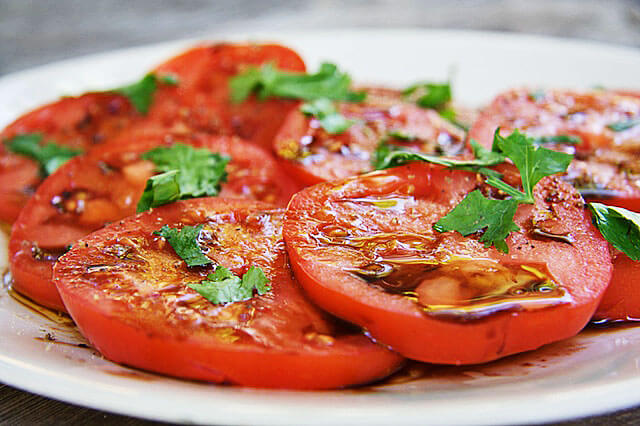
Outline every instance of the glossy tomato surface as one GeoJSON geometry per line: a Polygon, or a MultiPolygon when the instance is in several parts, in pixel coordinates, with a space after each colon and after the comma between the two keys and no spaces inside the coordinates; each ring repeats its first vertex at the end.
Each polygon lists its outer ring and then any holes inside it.
{"type": "MultiPolygon", "coordinates": [[[[563,179],[575,186],[587,200],[625,208],[634,211],[640,211],[640,125],[617,131],[607,127],[612,124],[640,120],[640,98],[632,91],[603,91],[579,92],[562,90],[534,91],[522,89],[499,94],[483,112],[470,131],[470,138],[474,138],[487,147],[491,145],[493,133],[498,126],[506,133],[517,128],[533,136],[578,135],[584,142],[576,146],[550,145],[550,148],[572,153],[576,156],[563,179]]],[[[640,264],[619,253],[614,259],[614,272],[610,285],[596,314],[598,320],[620,320],[636,317],[640,314],[640,293],[632,289],[640,286],[640,264]]]]}
{"type": "Polygon", "coordinates": [[[43,305],[60,310],[65,309],[51,280],[51,272],[56,259],[79,239],[99,228],[135,213],[138,201],[144,190],[147,181],[154,173],[154,163],[140,158],[142,154],[158,146],[169,146],[175,143],[184,143],[230,156],[231,160],[226,169],[228,174],[227,181],[222,184],[220,196],[242,198],[271,202],[284,207],[297,188],[291,183],[268,152],[236,137],[196,134],[180,137],[158,133],[138,136],[133,141],[125,138],[119,143],[93,151],[89,154],[74,158],[45,180],[27,204],[14,225],[9,244],[10,264],[16,290],[43,305]]]}
{"type": "MultiPolygon", "coordinates": [[[[91,93],[76,97],[67,97],[30,112],[19,118],[0,133],[0,141],[5,141],[17,135],[28,133],[39,133],[43,135],[43,143],[53,142],[85,151],[100,145],[114,142],[123,143],[119,136],[165,131],[181,137],[194,132],[242,136],[271,150],[272,140],[287,113],[298,104],[294,101],[278,100],[258,101],[252,98],[240,104],[233,104],[229,98],[229,79],[244,70],[247,66],[274,63],[280,68],[292,71],[305,71],[304,63],[294,51],[283,46],[250,44],[215,44],[194,48],[166,62],[153,71],[159,77],[173,76],[178,84],[158,83],[148,112],[143,114],[136,111],[126,97],[110,93],[91,93]]],[[[12,223],[42,180],[37,164],[29,158],[8,152],[3,144],[0,148],[0,221],[12,223]]]]}
{"type": "Polygon", "coordinates": [[[84,238],[59,260],[54,271],[55,282],[71,315],[83,334],[108,359],[128,365],[178,377],[258,387],[301,389],[327,389],[368,382],[388,375],[402,363],[400,356],[372,342],[361,333],[338,323],[308,301],[290,271],[281,232],[283,211],[267,204],[243,200],[204,198],[170,204],[111,225],[84,238]],[[269,280],[271,291],[242,302],[214,305],[187,285],[201,281],[214,270],[214,266],[188,268],[164,239],[152,233],[165,224],[175,228],[203,224],[199,244],[214,262],[241,276],[252,266],[261,268],[269,280]]]}
{"type": "Polygon", "coordinates": [[[479,243],[477,234],[465,237],[456,232],[437,233],[432,225],[452,209],[466,194],[475,189],[488,190],[474,174],[422,163],[413,164],[307,188],[294,196],[288,207],[283,231],[294,273],[313,301],[333,314],[364,327],[376,339],[409,358],[429,362],[451,364],[470,364],[484,362],[527,350],[574,335],[582,329],[593,313],[611,277],[611,260],[606,242],[592,225],[579,194],[571,187],[555,178],[545,178],[534,188],[535,205],[520,205],[514,219],[521,230],[508,236],[509,255],[479,243]]]}
{"type": "MultiPolygon", "coordinates": [[[[68,97],[30,112],[17,119],[0,133],[0,142],[5,142],[15,136],[28,133],[40,133],[43,137],[43,143],[51,142],[82,150],[86,150],[104,142],[117,135],[141,118],[124,96],[102,93],[90,93],[77,97],[68,97]]],[[[11,223],[15,220],[21,209],[42,180],[37,163],[27,157],[9,152],[4,143],[0,147],[0,220],[11,223]]]]}
{"type": "Polygon", "coordinates": [[[338,103],[338,110],[345,117],[355,122],[348,130],[339,134],[331,134],[322,128],[318,120],[307,116],[297,109],[291,112],[274,140],[274,149],[292,175],[304,185],[308,185],[355,175],[374,170],[371,163],[376,149],[381,141],[385,139],[388,143],[419,152],[452,156],[462,154],[464,150],[465,132],[440,116],[437,111],[421,108],[413,104],[403,101],[400,93],[389,89],[371,88],[365,90],[368,96],[364,103],[338,103]]]}
{"type": "Polygon", "coordinates": [[[251,66],[258,66],[269,63],[282,70],[298,72],[306,71],[305,64],[298,54],[289,48],[273,44],[222,44],[199,46],[165,62],[155,70],[160,73],[174,75],[179,79],[178,93],[179,105],[171,105],[172,100],[168,99],[169,106],[160,108],[162,121],[168,121],[178,126],[200,131],[228,133],[242,137],[270,150],[276,133],[288,112],[299,105],[298,101],[279,99],[258,100],[252,96],[242,103],[231,102],[230,95],[229,82],[231,78],[245,71],[251,66]]]}
{"type": "Polygon", "coordinates": [[[534,137],[565,135],[578,136],[583,142],[577,145],[555,144],[544,144],[549,148],[572,153],[576,155],[564,178],[578,189],[587,200],[598,199],[609,200],[612,204],[624,206],[640,201],[640,164],[637,153],[640,148],[640,125],[632,126],[624,130],[615,131],[607,126],[640,119],[640,98],[627,96],[614,92],[602,91],[580,92],[564,90],[535,91],[526,89],[517,89],[500,94],[482,112],[470,130],[468,138],[476,140],[486,147],[491,146],[495,129],[500,127],[503,134],[508,134],[516,128],[534,137]]]}

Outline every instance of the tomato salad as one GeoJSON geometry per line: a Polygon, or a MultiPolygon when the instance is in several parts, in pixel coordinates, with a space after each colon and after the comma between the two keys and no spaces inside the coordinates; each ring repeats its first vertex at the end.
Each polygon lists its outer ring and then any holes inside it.
{"type": "Polygon", "coordinates": [[[312,72],[292,49],[272,44],[215,44],[195,47],[156,67],[135,84],[60,100],[24,115],[1,132],[0,220],[13,224],[9,248],[14,290],[49,308],[68,313],[91,344],[109,360],[175,377],[246,386],[297,389],[332,389],[384,379],[402,366],[405,359],[455,365],[486,362],[574,336],[591,320],[631,320],[640,317],[640,294],[635,283],[640,255],[640,218],[634,166],[640,141],[640,99],[631,91],[513,90],[500,95],[478,114],[454,103],[450,83],[419,82],[402,90],[355,86],[348,74],[329,62],[312,72]]]}

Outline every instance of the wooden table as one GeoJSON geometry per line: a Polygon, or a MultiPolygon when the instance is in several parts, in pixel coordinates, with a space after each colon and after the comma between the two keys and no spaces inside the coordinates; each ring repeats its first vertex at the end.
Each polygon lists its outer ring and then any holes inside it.
{"type": "MultiPolygon", "coordinates": [[[[203,1],[183,2],[145,0],[141,1],[114,0],[99,2],[81,2],[70,0],[58,0],[54,2],[30,2],[19,0],[0,0],[0,75],[57,60],[111,49],[187,37],[198,37],[212,30],[238,32],[239,28],[268,29],[290,29],[356,26],[408,26],[428,28],[444,28],[515,31],[599,40],[640,47],[640,2],[628,0],[602,2],[575,0],[533,2],[522,0],[444,2],[411,0],[398,0],[371,2],[364,0],[351,2],[337,10],[337,2],[318,0],[293,1],[274,0],[267,2],[256,0],[203,1]]],[[[149,425],[156,423],[85,408],[49,399],[0,384],[0,424],[92,424],[149,425]]],[[[562,423],[566,425],[598,425],[602,424],[633,425],[640,424],[640,407],[615,413],[562,423]]]]}

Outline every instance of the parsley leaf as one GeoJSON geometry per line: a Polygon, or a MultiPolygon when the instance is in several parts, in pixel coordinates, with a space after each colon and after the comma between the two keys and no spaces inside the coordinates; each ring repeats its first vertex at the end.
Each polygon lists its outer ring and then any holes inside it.
{"type": "Polygon", "coordinates": [[[307,115],[311,115],[317,118],[322,128],[326,130],[330,134],[338,134],[344,132],[356,122],[346,118],[341,114],[339,112],[331,100],[324,98],[320,98],[308,103],[304,103],[300,108],[303,113],[307,115]]]}
{"type": "Polygon", "coordinates": [[[630,258],[635,261],[640,261],[640,214],[618,207],[604,205],[599,203],[589,203],[588,207],[591,211],[593,215],[593,220],[595,225],[608,242],[612,244],[615,248],[623,252],[630,258]]]}
{"type": "Polygon", "coordinates": [[[141,212],[150,208],[180,200],[205,196],[216,196],[219,192],[221,183],[225,181],[227,175],[225,168],[231,158],[210,151],[206,149],[197,149],[187,145],[177,144],[170,147],[158,147],[143,154],[142,158],[153,161],[158,172],[164,172],[149,179],[146,187],[137,207],[137,211],[141,212]]]}
{"type": "Polygon", "coordinates": [[[269,282],[264,273],[261,269],[252,265],[247,272],[241,278],[234,274],[228,269],[222,266],[217,266],[216,270],[212,274],[208,274],[207,279],[199,283],[189,284],[188,286],[196,291],[205,298],[214,304],[222,304],[247,300],[254,296],[254,289],[260,296],[271,290],[269,282]]]}
{"type": "Polygon", "coordinates": [[[613,131],[618,132],[624,131],[636,126],[640,125],[640,119],[630,119],[622,121],[621,121],[608,124],[606,127],[613,131]]]}
{"type": "Polygon", "coordinates": [[[150,178],[147,182],[143,193],[137,205],[136,211],[139,213],[155,207],[174,202],[180,200],[180,186],[177,179],[177,175],[181,172],[177,170],[173,170],[156,175],[150,178]]]}
{"type": "Polygon", "coordinates": [[[434,229],[439,232],[457,231],[464,236],[474,233],[486,228],[486,230],[480,238],[486,247],[493,245],[500,251],[509,252],[505,240],[509,233],[521,229],[512,221],[519,203],[514,199],[504,200],[486,199],[478,189],[467,195],[451,212],[434,224],[434,229]]]}
{"type": "MultiPolygon", "coordinates": [[[[532,139],[516,130],[506,138],[500,136],[498,128],[494,136],[494,146],[511,160],[520,171],[524,193],[519,191],[510,193],[510,195],[521,198],[518,201],[522,203],[534,204],[533,192],[533,188],[543,177],[559,173],[565,172],[573,158],[572,155],[535,146],[532,139]]],[[[495,181],[490,178],[486,182],[505,191],[504,185],[497,186],[495,181]]]]}
{"type": "Polygon", "coordinates": [[[536,137],[531,140],[534,145],[557,144],[572,145],[578,145],[582,144],[582,140],[579,136],[571,135],[556,135],[554,136],[544,136],[536,137]]]}
{"type": "Polygon", "coordinates": [[[258,68],[250,67],[244,72],[235,76],[230,80],[231,100],[236,103],[246,100],[251,93],[255,92],[259,99],[263,100],[270,97],[276,97],[312,101],[323,98],[339,101],[360,102],[366,98],[366,92],[354,92],[350,91],[351,79],[348,74],[339,71],[336,65],[329,63],[323,63],[317,73],[311,74],[282,71],[275,68],[273,64],[267,63],[258,68]]]}
{"type": "Polygon", "coordinates": [[[493,174],[486,178],[486,183],[504,192],[513,198],[503,200],[487,199],[477,190],[469,194],[450,212],[434,225],[434,229],[439,232],[450,231],[457,231],[464,235],[485,230],[480,239],[487,247],[494,245],[498,250],[508,253],[508,247],[505,240],[509,233],[519,229],[513,220],[518,204],[531,204],[535,202],[533,195],[533,188],[543,177],[565,172],[573,157],[572,155],[549,150],[534,145],[534,139],[527,137],[516,130],[506,138],[501,137],[497,128],[491,152],[477,145],[474,149],[474,155],[489,158],[489,153],[502,154],[509,158],[519,170],[521,175],[523,192],[509,185],[493,174]]]}
{"type": "Polygon", "coordinates": [[[403,95],[407,98],[414,101],[419,106],[424,108],[441,109],[452,99],[452,92],[450,82],[442,83],[424,82],[420,82],[410,86],[403,91],[403,95]]]}
{"type": "Polygon", "coordinates": [[[490,151],[481,146],[475,141],[471,142],[473,151],[476,158],[473,160],[461,160],[444,158],[436,155],[432,155],[406,150],[405,148],[388,144],[384,139],[378,146],[372,158],[372,166],[377,170],[395,167],[411,162],[420,161],[441,165],[453,169],[470,171],[496,177],[498,179],[501,175],[488,167],[502,163],[505,158],[502,154],[490,151]]]}
{"type": "Polygon", "coordinates": [[[201,224],[195,227],[191,226],[185,226],[180,230],[164,225],[159,231],[155,231],[154,234],[164,237],[169,243],[175,251],[186,263],[188,267],[208,265],[212,263],[211,259],[204,255],[201,248],[198,244],[198,239],[204,225],[201,224]]]}
{"type": "Polygon", "coordinates": [[[111,90],[111,92],[117,93],[127,97],[136,110],[143,115],[147,114],[153,101],[154,94],[158,86],[158,82],[169,85],[177,85],[179,80],[174,76],[170,75],[158,77],[154,73],[149,73],[137,82],[111,90]]]}
{"type": "Polygon", "coordinates": [[[41,144],[43,137],[40,133],[27,133],[16,136],[5,141],[6,146],[9,151],[31,158],[38,162],[43,176],[47,176],[51,174],[63,164],[73,157],[83,153],[81,150],[74,149],[51,142],[45,144],[41,144]]]}

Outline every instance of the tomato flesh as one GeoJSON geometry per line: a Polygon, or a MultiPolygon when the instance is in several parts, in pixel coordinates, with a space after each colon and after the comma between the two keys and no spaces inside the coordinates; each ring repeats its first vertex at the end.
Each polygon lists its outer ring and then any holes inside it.
{"type": "Polygon", "coordinates": [[[269,202],[284,206],[297,189],[278,167],[271,155],[260,148],[238,138],[197,134],[179,138],[159,133],[154,135],[148,134],[133,141],[123,138],[121,143],[95,150],[84,156],[74,158],[45,180],[15,222],[9,244],[9,256],[15,289],[41,304],[62,311],[66,310],[51,280],[51,271],[56,260],[64,252],[66,247],[93,231],[107,224],[134,214],[137,203],[144,190],[147,181],[154,173],[153,164],[141,158],[141,154],[157,146],[166,146],[180,142],[228,155],[232,158],[226,169],[228,174],[227,181],[222,184],[220,196],[251,199],[269,202]]]}
{"type": "Polygon", "coordinates": [[[338,103],[338,110],[345,118],[356,121],[351,127],[341,134],[331,134],[324,130],[317,119],[305,116],[298,108],[291,112],[274,140],[274,149],[291,174],[297,178],[300,183],[307,185],[343,178],[373,170],[371,162],[375,151],[380,141],[386,139],[392,144],[401,146],[411,150],[432,154],[460,155],[464,149],[465,132],[444,119],[434,110],[423,109],[407,102],[403,102],[400,94],[390,89],[366,89],[368,96],[364,103],[338,103]],[[404,134],[411,140],[404,140],[400,137],[392,137],[387,134],[393,131],[404,134]]]}
{"type": "MultiPolygon", "coordinates": [[[[124,134],[137,135],[162,131],[182,137],[195,132],[240,136],[271,150],[272,140],[287,113],[298,104],[294,101],[278,100],[258,101],[252,98],[240,104],[232,104],[229,98],[229,79],[249,66],[270,62],[285,70],[304,71],[304,62],[293,50],[278,45],[236,44],[216,44],[195,48],[167,61],[153,71],[160,76],[172,75],[178,80],[177,85],[159,83],[148,113],[143,115],[134,109],[128,99],[120,95],[108,93],[90,93],[76,97],[67,97],[32,111],[19,118],[0,133],[0,142],[24,133],[39,133],[43,135],[43,143],[51,142],[87,151],[99,145],[110,144],[124,134]]],[[[0,221],[12,223],[42,180],[36,163],[29,158],[10,153],[3,144],[0,148],[0,221]]]]}
{"type": "MultiPolygon", "coordinates": [[[[640,188],[638,177],[640,173],[640,162],[637,157],[640,146],[640,125],[618,132],[607,127],[608,124],[640,118],[640,98],[631,91],[598,91],[582,93],[557,90],[544,92],[542,99],[534,99],[528,90],[513,90],[497,96],[489,107],[485,109],[470,131],[470,136],[488,147],[491,143],[494,130],[499,126],[506,134],[516,127],[534,136],[546,136],[567,134],[581,136],[583,144],[572,147],[557,145],[549,148],[571,152],[576,155],[563,179],[577,187],[587,200],[625,208],[634,211],[640,211],[640,188]]],[[[623,254],[614,255],[614,271],[611,282],[595,315],[596,320],[618,321],[640,317],[640,291],[633,289],[639,287],[640,265],[623,254]]]]}
{"type": "Polygon", "coordinates": [[[409,358],[427,362],[451,364],[469,364],[485,362],[572,336],[580,331],[592,315],[611,277],[611,260],[606,242],[593,226],[583,207],[583,201],[575,189],[556,179],[546,178],[535,187],[536,204],[519,206],[514,220],[521,229],[508,237],[509,254],[503,254],[480,243],[477,236],[463,237],[456,232],[438,233],[431,228],[437,220],[451,210],[467,193],[481,185],[474,174],[448,170],[421,162],[401,167],[310,187],[295,195],[288,206],[283,232],[295,274],[313,301],[335,315],[366,328],[373,337],[409,358]],[[508,281],[513,268],[545,277],[545,291],[536,280],[522,299],[509,288],[499,291],[508,281]],[[481,265],[480,277],[464,281],[456,271],[472,270],[481,265]],[[551,234],[569,236],[571,243],[539,235],[535,229],[551,234]],[[489,289],[470,300],[458,295],[481,290],[480,283],[489,289]],[[493,271],[499,271],[506,279],[496,279],[493,271]]]}
{"type": "Polygon", "coordinates": [[[185,378],[258,387],[301,389],[327,389],[367,382],[386,376],[399,367],[403,358],[339,323],[307,301],[290,272],[281,232],[284,211],[267,204],[244,200],[204,198],[173,203],[113,224],[84,238],[59,260],[54,269],[54,280],[71,315],[85,337],[108,359],[139,368],[185,378]],[[273,290],[249,300],[221,305],[213,305],[186,284],[202,281],[214,266],[188,268],[163,238],[152,233],[165,224],[174,227],[205,225],[198,242],[214,262],[242,275],[251,266],[262,268],[273,290]]]}

